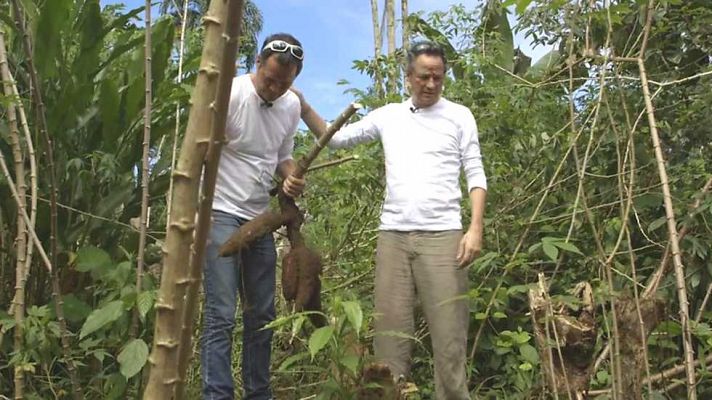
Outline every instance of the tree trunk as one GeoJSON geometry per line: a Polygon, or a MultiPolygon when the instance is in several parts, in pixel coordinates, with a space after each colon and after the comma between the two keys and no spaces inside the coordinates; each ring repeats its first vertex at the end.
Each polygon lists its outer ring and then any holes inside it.
{"type": "Polygon", "coordinates": [[[144,400],[174,399],[181,375],[179,371],[179,360],[181,333],[186,304],[185,299],[190,279],[188,262],[193,241],[201,173],[204,160],[210,141],[210,127],[212,122],[214,102],[225,49],[224,33],[228,15],[228,0],[213,0],[204,21],[206,35],[196,84],[191,101],[192,106],[184,139],[177,165],[172,175],[174,191],[172,198],[173,204],[164,248],[163,269],[156,307],[156,322],[153,347],[149,359],[151,369],[144,400]]]}
{"type": "Polygon", "coordinates": [[[386,0],[385,10],[386,9],[387,32],[388,48],[389,63],[388,70],[388,81],[387,90],[389,95],[396,94],[398,91],[398,83],[399,69],[398,64],[395,60],[396,56],[396,40],[395,17],[395,9],[394,0],[386,0]]]}
{"type": "Polygon", "coordinates": [[[564,305],[552,303],[543,274],[539,274],[539,283],[536,289],[529,289],[529,304],[532,316],[535,341],[541,362],[542,372],[549,388],[555,393],[566,393],[569,398],[578,398],[579,394],[587,389],[593,369],[594,351],[597,333],[594,316],[594,305],[591,286],[587,283],[579,283],[573,290],[574,296],[580,299],[582,303],[578,311],[573,310],[564,305]],[[555,343],[556,347],[552,348],[551,343],[555,343]]]}
{"type": "Polygon", "coordinates": [[[382,51],[381,47],[382,43],[381,27],[379,21],[378,4],[378,0],[371,0],[371,5],[374,40],[374,63],[375,67],[374,74],[374,80],[375,94],[380,99],[383,95],[383,76],[379,60],[382,51]]]}
{"type": "Polygon", "coordinates": [[[401,24],[402,32],[402,47],[403,51],[402,64],[404,66],[403,70],[404,77],[407,73],[407,52],[410,45],[409,41],[410,29],[408,23],[408,0],[401,0],[401,10],[402,26],[401,24]]]}
{"type": "Polygon", "coordinates": [[[643,383],[641,372],[645,369],[647,337],[663,318],[664,304],[661,299],[643,299],[640,303],[640,313],[642,317],[644,329],[642,333],[641,330],[637,305],[634,299],[621,298],[616,302],[617,314],[621,346],[620,353],[622,366],[621,371],[621,381],[618,385],[622,388],[623,398],[633,400],[643,400],[643,383]]]}

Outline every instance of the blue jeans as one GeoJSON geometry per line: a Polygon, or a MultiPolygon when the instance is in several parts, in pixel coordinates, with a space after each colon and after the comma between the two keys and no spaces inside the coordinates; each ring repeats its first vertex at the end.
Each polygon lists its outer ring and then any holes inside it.
{"type": "Polygon", "coordinates": [[[234,387],[231,369],[232,341],[237,303],[238,291],[241,299],[243,320],[242,375],[245,400],[271,398],[270,381],[270,366],[272,330],[261,330],[263,326],[274,320],[276,311],[274,306],[276,253],[273,237],[269,234],[257,240],[249,249],[228,257],[219,257],[218,248],[247,220],[219,211],[214,211],[210,235],[206,248],[206,259],[204,273],[205,302],[201,343],[201,363],[204,400],[234,399],[234,387]]]}

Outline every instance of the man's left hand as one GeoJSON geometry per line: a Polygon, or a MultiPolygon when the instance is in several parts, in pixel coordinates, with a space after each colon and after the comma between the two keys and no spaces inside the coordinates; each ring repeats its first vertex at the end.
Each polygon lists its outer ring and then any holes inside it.
{"type": "Polygon", "coordinates": [[[284,178],[282,189],[285,194],[290,197],[295,198],[302,194],[306,185],[306,180],[303,178],[298,178],[293,175],[289,175],[285,180],[284,178]]]}
{"type": "Polygon", "coordinates": [[[480,253],[482,248],[482,234],[481,229],[479,232],[471,230],[468,230],[463,236],[458,247],[457,260],[459,268],[463,268],[473,261],[480,253]]]}

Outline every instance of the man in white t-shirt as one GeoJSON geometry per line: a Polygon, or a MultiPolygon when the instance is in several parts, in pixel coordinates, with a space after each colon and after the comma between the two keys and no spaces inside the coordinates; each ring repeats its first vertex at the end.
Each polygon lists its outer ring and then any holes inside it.
{"type": "Polygon", "coordinates": [[[226,142],[222,148],[214,197],[212,227],[206,250],[204,277],[205,300],[201,346],[201,363],[204,400],[234,399],[234,387],[231,366],[232,343],[238,292],[240,296],[244,329],[242,336],[242,379],[244,387],[244,399],[272,399],[269,370],[271,353],[272,330],[262,328],[275,319],[275,278],[276,252],[272,235],[268,234],[256,241],[249,249],[232,256],[220,257],[217,250],[241,225],[267,210],[275,173],[284,178],[283,189],[286,194],[293,197],[300,195],[305,185],[305,180],[292,176],[296,166],[291,154],[294,146],[294,136],[300,117],[300,106],[298,96],[288,90],[301,70],[304,53],[299,41],[291,35],[280,33],[269,36],[265,41],[258,56],[256,72],[237,77],[233,80],[226,127],[226,142]]]}
{"type": "MultiPolygon", "coordinates": [[[[385,153],[386,196],[382,212],[376,259],[375,304],[376,309],[374,347],[375,357],[388,365],[395,377],[409,376],[412,340],[386,333],[394,331],[414,336],[414,321],[413,310],[417,296],[421,302],[431,337],[434,354],[436,398],[442,400],[470,399],[466,376],[466,348],[469,318],[467,265],[478,255],[482,247],[483,219],[487,185],[480,150],[476,123],[470,109],[441,97],[446,66],[443,50],[432,42],[425,41],[414,44],[408,53],[407,79],[412,97],[401,103],[393,103],[372,111],[359,121],[343,128],[330,140],[329,148],[350,147],[359,143],[380,139],[385,153]],[[472,206],[470,227],[462,233],[460,201],[462,196],[459,181],[461,169],[465,176],[472,206]]],[[[303,120],[315,134],[320,135],[325,131],[325,123],[307,103],[299,91],[294,91],[300,98],[303,120]]]]}

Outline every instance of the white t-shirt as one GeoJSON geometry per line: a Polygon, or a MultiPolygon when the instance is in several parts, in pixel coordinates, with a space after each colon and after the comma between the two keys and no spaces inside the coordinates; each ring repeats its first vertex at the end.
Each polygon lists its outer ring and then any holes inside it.
{"type": "Polygon", "coordinates": [[[468,192],[477,186],[486,190],[487,184],[481,156],[476,121],[468,108],[441,98],[435,105],[421,109],[413,108],[412,100],[386,105],[369,113],[361,120],[343,128],[334,135],[329,144],[331,148],[350,147],[359,143],[380,139],[384,147],[386,176],[386,196],[381,216],[380,230],[412,231],[417,230],[434,231],[462,229],[460,203],[462,194],[459,183],[460,169],[464,170],[468,185],[468,192]]]}
{"type": "Polygon", "coordinates": [[[273,178],[278,164],[293,157],[294,137],[300,117],[300,104],[297,96],[289,90],[268,107],[256,92],[250,76],[246,74],[233,79],[226,125],[226,142],[223,146],[218,169],[213,209],[221,211],[250,220],[268,209],[269,201],[269,191],[275,184],[273,178]]]}

